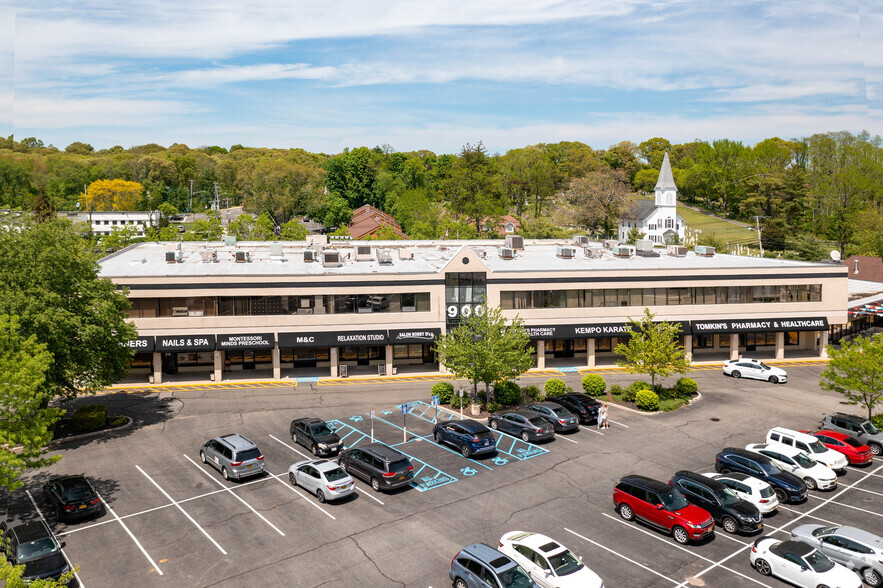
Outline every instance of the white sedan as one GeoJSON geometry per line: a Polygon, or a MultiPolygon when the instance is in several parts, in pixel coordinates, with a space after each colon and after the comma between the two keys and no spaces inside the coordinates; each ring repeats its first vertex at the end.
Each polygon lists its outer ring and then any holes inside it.
{"type": "Polygon", "coordinates": [[[749,555],[751,564],[760,573],[767,576],[772,575],[802,588],[814,588],[821,586],[844,588],[862,588],[862,580],[857,574],[844,566],[834,562],[825,555],[806,543],[798,541],[779,541],[770,537],[763,537],[754,542],[749,555]]]}
{"type": "Polygon", "coordinates": [[[772,444],[760,443],[747,445],[745,449],[764,455],[772,460],[780,469],[793,474],[803,479],[809,489],[816,490],[832,490],[837,487],[837,476],[835,472],[826,466],[812,459],[801,451],[795,448],[780,444],[772,444]]]}
{"type": "Polygon", "coordinates": [[[503,535],[499,542],[499,550],[513,559],[526,570],[534,582],[544,588],[603,588],[604,584],[600,577],[582,563],[582,560],[565,547],[546,536],[530,532],[514,531],[503,535]]]}
{"type": "Polygon", "coordinates": [[[726,361],[723,366],[723,371],[724,375],[729,375],[735,378],[749,378],[763,380],[773,383],[783,383],[787,382],[787,372],[782,369],[768,365],[759,360],[746,358],[731,360],[726,361]]]}
{"type": "Polygon", "coordinates": [[[348,474],[335,463],[324,459],[319,460],[308,460],[295,463],[289,467],[289,479],[293,485],[302,487],[309,492],[315,495],[319,502],[341,499],[355,492],[355,482],[348,474]]]}
{"type": "Polygon", "coordinates": [[[720,482],[733,491],[740,498],[756,506],[761,514],[769,514],[775,512],[778,506],[778,499],[772,487],[766,482],[739,472],[734,472],[727,474],[712,472],[703,475],[720,482]]]}

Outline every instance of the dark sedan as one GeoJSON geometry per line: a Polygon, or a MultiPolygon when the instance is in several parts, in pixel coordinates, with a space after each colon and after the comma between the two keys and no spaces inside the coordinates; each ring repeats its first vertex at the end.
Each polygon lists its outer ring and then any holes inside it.
{"type": "Polygon", "coordinates": [[[563,406],[576,415],[582,424],[596,424],[601,404],[599,401],[584,394],[576,393],[571,393],[550,397],[549,400],[563,406]]]}
{"type": "Polygon", "coordinates": [[[499,411],[491,415],[488,420],[489,425],[492,429],[502,431],[521,438],[525,441],[537,441],[555,438],[554,427],[544,419],[535,413],[528,411],[499,411]]]}
{"type": "Polygon", "coordinates": [[[446,443],[458,448],[464,457],[480,454],[488,454],[496,452],[496,443],[494,437],[485,425],[476,421],[463,419],[459,421],[449,421],[437,423],[434,428],[434,437],[437,443],[446,443]]]}
{"type": "Polygon", "coordinates": [[[342,447],[339,437],[329,425],[320,419],[307,417],[293,420],[290,425],[290,433],[292,440],[309,449],[315,456],[325,456],[337,454],[342,447]]]}
{"type": "Polygon", "coordinates": [[[58,520],[80,518],[99,514],[103,510],[100,499],[86,478],[80,475],[70,475],[53,478],[44,484],[43,491],[45,500],[55,512],[58,520]]]}
{"type": "Polygon", "coordinates": [[[572,431],[579,429],[579,420],[572,412],[558,403],[546,401],[523,406],[523,410],[534,412],[552,424],[556,433],[572,431]]]}

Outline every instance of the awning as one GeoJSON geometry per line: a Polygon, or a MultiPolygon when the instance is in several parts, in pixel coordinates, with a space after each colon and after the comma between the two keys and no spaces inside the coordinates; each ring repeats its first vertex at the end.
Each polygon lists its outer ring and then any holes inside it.
{"type": "Polygon", "coordinates": [[[225,334],[217,336],[217,348],[221,350],[240,349],[272,349],[275,345],[275,335],[272,333],[265,333],[261,334],[225,334]]]}
{"type": "Polygon", "coordinates": [[[706,334],[763,332],[814,331],[827,330],[828,326],[827,318],[822,317],[814,317],[810,318],[764,319],[715,320],[691,321],[692,330],[694,335],[706,334]]]}
{"type": "Polygon", "coordinates": [[[172,336],[157,336],[155,340],[155,351],[160,352],[214,351],[216,340],[215,335],[174,335],[172,336]]]}

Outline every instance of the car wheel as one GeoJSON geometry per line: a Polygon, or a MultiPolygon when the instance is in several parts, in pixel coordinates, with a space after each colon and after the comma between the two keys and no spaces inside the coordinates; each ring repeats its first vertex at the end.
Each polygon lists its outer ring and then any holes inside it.
{"type": "Polygon", "coordinates": [[[200,451],[200,459],[204,465],[207,461],[204,451],[200,451]]]}
{"type": "Polygon", "coordinates": [[[634,512],[628,504],[622,503],[619,508],[619,513],[622,518],[627,521],[633,520],[634,516],[634,512]]]}
{"type": "Polygon", "coordinates": [[[292,485],[296,486],[298,485],[297,482],[296,477],[293,472],[289,472],[289,479],[292,485]]]}
{"type": "Polygon", "coordinates": [[[311,453],[315,456],[318,456],[318,447],[316,444],[312,444],[310,448],[311,453]]]}
{"type": "Polygon", "coordinates": [[[778,382],[778,378],[775,376],[770,376],[768,380],[769,382],[773,384],[777,384],[778,382]]]}
{"type": "Polygon", "coordinates": [[[883,579],[879,573],[875,570],[871,568],[866,568],[861,571],[861,575],[864,582],[873,588],[879,588],[883,583],[883,579]]]}
{"type": "Polygon", "coordinates": [[[735,370],[731,372],[731,376],[738,379],[739,377],[740,379],[741,375],[740,371],[736,370],[735,370]]]}
{"type": "Polygon", "coordinates": [[[763,559],[757,559],[754,563],[755,569],[760,573],[765,576],[770,576],[772,572],[771,567],[767,561],[763,559]]]}
{"type": "Polygon", "coordinates": [[[824,584],[821,584],[816,587],[817,588],[829,588],[828,586],[824,584]]]}
{"type": "Polygon", "coordinates": [[[783,503],[787,501],[788,497],[786,491],[780,488],[775,488],[775,490],[774,491],[778,501],[783,503]]]}
{"type": "Polygon", "coordinates": [[[689,543],[689,536],[687,532],[684,528],[679,526],[675,526],[672,530],[672,535],[676,542],[682,545],[689,543]]]}
{"type": "Polygon", "coordinates": [[[437,443],[442,443],[442,440],[441,435],[437,430],[434,434],[434,438],[437,443]]]}
{"type": "Polygon", "coordinates": [[[499,429],[498,428],[498,424],[497,421],[493,420],[492,420],[490,424],[490,427],[495,430],[499,429]]]}
{"type": "Polygon", "coordinates": [[[735,520],[729,517],[725,517],[722,521],[722,527],[727,533],[734,534],[738,532],[738,526],[735,520]]]}
{"type": "Polygon", "coordinates": [[[460,578],[456,578],[455,582],[454,584],[455,588],[468,588],[468,586],[466,582],[460,578]]]}
{"type": "Polygon", "coordinates": [[[720,473],[724,475],[729,475],[731,472],[732,471],[727,468],[722,468],[720,473]]]}
{"type": "Polygon", "coordinates": [[[317,488],[316,495],[318,502],[323,503],[325,502],[325,496],[322,490],[317,488]]]}
{"type": "Polygon", "coordinates": [[[808,489],[813,490],[817,489],[817,485],[815,480],[811,477],[807,477],[803,479],[805,483],[806,484],[808,489]]]}
{"type": "Polygon", "coordinates": [[[371,481],[371,485],[372,489],[376,492],[380,492],[381,487],[380,486],[379,480],[376,478],[372,478],[371,481]]]}
{"type": "Polygon", "coordinates": [[[227,470],[226,467],[222,467],[222,475],[225,480],[229,480],[229,475],[227,470]]]}
{"type": "Polygon", "coordinates": [[[870,446],[871,452],[876,456],[880,456],[883,452],[883,446],[880,445],[875,443],[871,443],[870,446]]]}
{"type": "Polygon", "coordinates": [[[469,458],[471,454],[469,447],[465,444],[464,444],[460,446],[460,451],[462,455],[466,458],[469,458]]]}
{"type": "Polygon", "coordinates": [[[530,441],[529,440],[529,435],[527,431],[523,431],[521,434],[521,439],[526,442],[530,441]]]}

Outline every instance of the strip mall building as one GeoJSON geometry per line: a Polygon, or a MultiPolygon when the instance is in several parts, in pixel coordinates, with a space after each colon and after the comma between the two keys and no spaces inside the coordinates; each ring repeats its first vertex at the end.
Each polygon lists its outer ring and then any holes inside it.
{"type": "Polygon", "coordinates": [[[440,370],[432,345],[435,338],[486,302],[501,306],[506,316],[521,316],[529,330],[538,368],[561,366],[589,367],[613,364],[615,344],[627,336],[629,317],[639,318],[646,306],[660,319],[680,323],[682,343],[697,361],[745,354],[768,359],[824,354],[830,326],[848,323],[847,267],[839,265],[753,258],[683,250],[641,252],[629,247],[604,248],[593,243],[540,240],[470,241],[325,242],[318,236],[307,242],[261,243],[139,243],[101,260],[101,274],[127,290],[132,303],[131,318],[138,330],[131,375],[162,382],[183,373],[189,379],[220,380],[238,372],[279,379],[440,370]]]}

